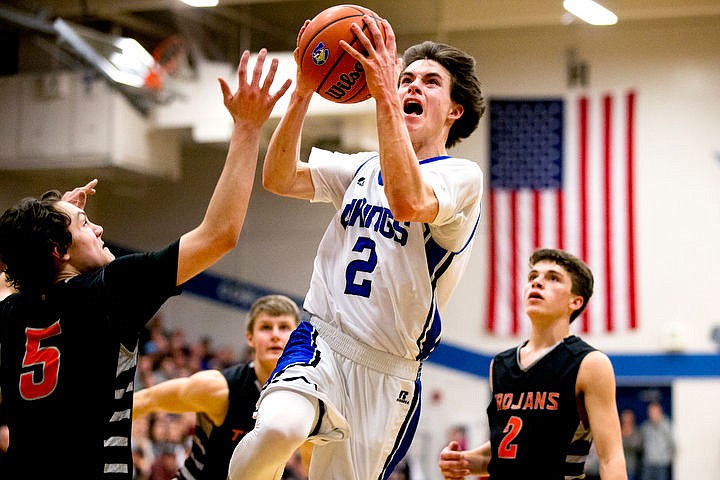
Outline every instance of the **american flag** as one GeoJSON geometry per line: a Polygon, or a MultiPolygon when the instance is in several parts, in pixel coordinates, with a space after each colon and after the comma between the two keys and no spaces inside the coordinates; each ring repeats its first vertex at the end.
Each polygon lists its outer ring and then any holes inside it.
{"type": "Polygon", "coordinates": [[[529,321],[525,318],[522,293],[528,271],[528,257],[538,247],[562,248],[583,259],[592,268],[595,279],[595,289],[586,311],[573,324],[573,330],[579,333],[600,333],[632,330],[637,327],[634,222],[634,125],[636,94],[631,91],[619,93],[584,93],[558,99],[499,99],[490,101],[489,281],[486,324],[487,330],[497,335],[526,336],[529,330],[529,321]]]}

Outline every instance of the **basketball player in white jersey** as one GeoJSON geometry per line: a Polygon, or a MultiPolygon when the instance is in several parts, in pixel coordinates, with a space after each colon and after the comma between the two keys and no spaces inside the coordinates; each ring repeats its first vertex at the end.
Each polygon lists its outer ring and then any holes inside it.
{"type": "Polygon", "coordinates": [[[310,469],[310,479],[386,480],[410,447],[420,413],[420,365],[439,342],[443,308],[467,263],[480,214],[483,175],[475,162],[449,156],[446,149],[473,133],[485,108],[472,57],[450,46],[428,42],[407,49],[400,66],[392,27],[384,19],[385,42],[376,23],[365,17],[367,35],[354,24],[353,31],[368,53],[366,57],[343,41],[343,47],[364,68],[369,89],[376,102],[380,152],[364,152],[351,155],[313,149],[307,164],[299,158],[302,126],[313,93],[298,70],[297,85],[286,112],[272,138],[264,161],[263,184],[269,190],[280,195],[336,205],[337,210],[320,243],[304,308],[312,317],[296,329],[260,397],[255,429],[246,435],[234,452],[229,471],[231,480],[279,479],[288,457],[307,439],[315,443],[310,469]]]}

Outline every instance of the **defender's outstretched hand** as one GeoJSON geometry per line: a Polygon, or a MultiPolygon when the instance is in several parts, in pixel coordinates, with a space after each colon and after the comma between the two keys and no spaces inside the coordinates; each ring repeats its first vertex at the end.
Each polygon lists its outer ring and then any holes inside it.
{"type": "Polygon", "coordinates": [[[85,185],[81,187],[77,187],[70,191],[63,193],[62,200],[72,204],[81,209],[85,208],[87,197],[96,193],[95,187],[98,183],[98,179],[93,179],[85,185]]]}
{"type": "Polygon", "coordinates": [[[257,57],[250,81],[248,83],[248,66],[250,55],[249,51],[244,51],[238,67],[238,89],[234,94],[226,81],[219,77],[219,81],[224,100],[224,104],[236,124],[243,122],[249,126],[259,127],[266,122],[276,103],[286,93],[292,81],[288,78],[276,93],[272,94],[269,91],[274,79],[279,63],[277,58],[273,58],[267,74],[261,84],[263,69],[267,54],[267,49],[261,49],[257,57]]]}

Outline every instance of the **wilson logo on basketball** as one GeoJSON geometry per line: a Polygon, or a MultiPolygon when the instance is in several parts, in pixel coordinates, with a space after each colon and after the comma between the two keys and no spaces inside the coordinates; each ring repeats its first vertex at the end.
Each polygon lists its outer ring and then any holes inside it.
{"type": "Polygon", "coordinates": [[[352,71],[340,74],[336,83],[332,85],[325,91],[325,95],[335,100],[342,100],[359,80],[363,73],[362,65],[358,62],[356,62],[352,71]]]}
{"type": "Polygon", "coordinates": [[[329,57],[329,50],[322,41],[312,50],[312,60],[314,64],[320,66],[326,63],[329,57]]]}

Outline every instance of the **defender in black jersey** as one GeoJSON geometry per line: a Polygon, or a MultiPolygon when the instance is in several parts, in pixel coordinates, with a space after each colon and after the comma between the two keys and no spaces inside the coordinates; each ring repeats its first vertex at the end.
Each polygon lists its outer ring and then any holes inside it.
{"type": "Polygon", "coordinates": [[[0,302],[0,383],[3,405],[7,409],[10,443],[6,458],[14,478],[130,479],[132,475],[130,440],[133,385],[139,335],[144,325],[170,296],[180,294],[182,284],[216,262],[236,245],[242,227],[254,179],[261,129],[276,102],[289,86],[289,79],[276,94],[268,94],[278,62],[274,61],[264,82],[260,80],[266,52],[260,51],[250,83],[247,79],[248,51],[243,54],[238,71],[239,89],[233,94],[225,80],[219,80],[224,102],[235,123],[223,171],[201,224],[161,251],[123,256],[117,259],[104,245],[102,227],[91,222],[83,209],[87,195],[93,194],[97,180],[62,196],[55,190],[38,199],[26,198],[0,216],[0,260],[10,283],[20,291],[0,302]]]}
{"type": "Polygon", "coordinates": [[[584,464],[592,442],[596,443],[602,479],[627,480],[615,394],[615,381],[613,369],[608,357],[570,332],[570,324],[582,313],[593,291],[593,275],[585,263],[564,251],[552,249],[539,249],[530,258],[530,271],[524,293],[525,310],[531,321],[530,338],[519,346],[500,353],[493,359],[490,370],[492,398],[487,409],[491,439],[474,450],[460,451],[457,442],[452,442],[441,452],[439,466],[446,479],[461,479],[471,474],[489,475],[492,480],[515,480],[529,478],[537,480],[567,480],[584,478],[584,464]]]}
{"type": "Polygon", "coordinates": [[[253,361],[248,364],[238,364],[219,371],[213,370],[200,371],[188,377],[169,380],[139,391],[134,394],[135,407],[133,411],[133,419],[151,412],[163,411],[175,413],[196,412],[196,423],[191,453],[177,473],[177,478],[185,480],[226,480],[228,475],[228,465],[233,452],[238,443],[255,425],[253,416],[262,386],[267,380],[275,367],[291,333],[299,325],[300,317],[298,306],[288,297],[281,295],[270,295],[259,298],[251,307],[246,325],[246,337],[249,345],[253,350],[253,361]]]}

